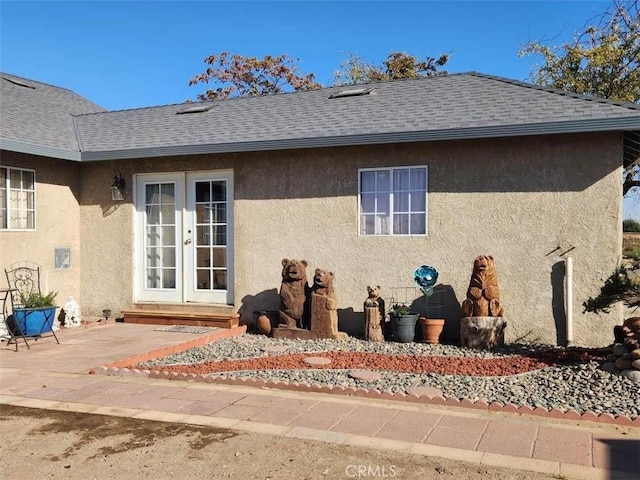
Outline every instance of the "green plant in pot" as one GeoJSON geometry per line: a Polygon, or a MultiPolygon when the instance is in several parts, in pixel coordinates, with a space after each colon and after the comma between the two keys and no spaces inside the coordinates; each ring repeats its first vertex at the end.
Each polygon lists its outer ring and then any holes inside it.
{"type": "Polygon", "coordinates": [[[47,294],[43,294],[36,292],[32,292],[28,294],[20,293],[20,303],[21,307],[26,308],[35,308],[52,307],[56,306],[55,299],[57,295],[57,292],[51,291],[47,294]]]}
{"type": "Polygon", "coordinates": [[[21,293],[19,297],[19,305],[14,308],[11,318],[11,324],[7,326],[12,330],[13,335],[18,336],[37,336],[52,331],[57,307],[55,301],[58,292],[51,291],[45,295],[38,292],[32,292],[27,294],[21,293]]]}
{"type": "Polygon", "coordinates": [[[408,343],[413,342],[415,334],[415,329],[420,313],[412,311],[410,307],[404,304],[396,304],[398,303],[392,305],[389,314],[391,322],[393,340],[402,343],[408,343]]]}

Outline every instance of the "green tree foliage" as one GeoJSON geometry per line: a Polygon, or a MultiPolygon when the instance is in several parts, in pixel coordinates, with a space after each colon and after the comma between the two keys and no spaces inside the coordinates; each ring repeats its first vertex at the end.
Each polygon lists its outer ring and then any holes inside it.
{"type": "MultiPolygon", "coordinates": [[[[589,21],[581,31],[576,34],[575,39],[560,46],[548,46],[536,41],[529,42],[520,51],[520,56],[531,55],[541,57],[543,62],[531,75],[532,80],[539,85],[549,86],[567,91],[625,102],[640,103],[640,13],[638,9],[638,0],[613,0],[609,9],[589,21]]],[[[635,187],[640,187],[640,166],[626,166],[623,184],[623,196],[635,187]]]]}
{"type": "Polygon", "coordinates": [[[341,63],[340,68],[334,74],[334,85],[341,85],[356,84],[385,81],[407,78],[415,78],[421,76],[431,76],[448,73],[441,69],[449,60],[449,54],[442,54],[439,58],[428,57],[423,60],[403,52],[391,52],[380,65],[372,64],[365,61],[356,54],[350,52],[347,59],[341,63]]]}
{"type": "Polygon", "coordinates": [[[628,102],[640,103],[640,15],[638,11],[638,0],[614,0],[610,9],[594,18],[578,33],[573,41],[565,43],[560,46],[548,46],[536,41],[529,42],[520,50],[520,55],[533,55],[542,57],[543,63],[533,71],[531,77],[535,83],[577,93],[628,102]]]}
{"type": "Polygon", "coordinates": [[[623,232],[637,233],[640,232],[640,222],[637,221],[632,219],[627,219],[623,221],[623,232]]]}
{"type": "Polygon", "coordinates": [[[201,101],[280,93],[287,91],[309,90],[323,86],[316,82],[314,74],[301,75],[297,64],[298,60],[292,58],[285,54],[275,57],[267,55],[263,58],[249,57],[223,52],[218,54],[211,55],[204,60],[209,66],[204,73],[196,75],[189,81],[189,85],[214,83],[214,87],[208,89],[203,93],[197,95],[197,99],[201,101]]]}

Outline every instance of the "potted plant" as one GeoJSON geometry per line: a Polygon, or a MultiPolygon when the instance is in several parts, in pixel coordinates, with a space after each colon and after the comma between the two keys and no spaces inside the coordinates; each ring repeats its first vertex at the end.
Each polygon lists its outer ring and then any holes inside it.
{"type": "Polygon", "coordinates": [[[57,307],[55,303],[55,299],[57,292],[51,291],[45,295],[38,292],[32,292],[28,294],[20,293],[20,305],[13,308],[12,321],[12,325],[8,325],[14,336],[37,336],[52,331],[57,307]]]}
{"type": "Polygon", "coordinates": [[[420,289],[423,294],[425,301],[425,316],[420,316],[419,320],[421,327],[423,341],[427,343],[439,343],[444,326],[445,320],[441,318],[429,318],[429,298],[434,294],[434,287],[438,278],[438,272],[434,267],[427,265],[422,265],[415,270],[414,275],[414,282],[420,289]]]}
{"type": "Polygon", "coordinates": [[[404,304],[393,304],[389,312],[391,323],[393,339],[394,341],[402,343],[409,343],[414,341],[416,324],[420,313],[412,311],[410,307],[404,304]]]}

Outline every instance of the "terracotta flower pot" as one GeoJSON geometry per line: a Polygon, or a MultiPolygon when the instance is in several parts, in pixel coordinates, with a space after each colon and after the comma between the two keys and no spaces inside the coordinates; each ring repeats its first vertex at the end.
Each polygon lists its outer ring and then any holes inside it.
{"type": "Polygon", "coordinates": [[[436,344],[440,342],[440,337],[442,333],[444,327],[445,319],[435,319],[424,317],[420,317],[419,320],[421,326],[422,332],[423,342],[427,343],[436,344]]]}

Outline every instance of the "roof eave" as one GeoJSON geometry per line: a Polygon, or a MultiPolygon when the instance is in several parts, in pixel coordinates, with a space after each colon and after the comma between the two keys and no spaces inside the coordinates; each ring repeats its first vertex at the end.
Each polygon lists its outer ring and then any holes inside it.
{"type": "Polygon", "coordinates": [[[81,161],[81,152],[76,150],[67,150],[29,143],[4,138],[0,138],[0,150],[3,150],[28,154],[52,158],[76,161],[81,161]]]}
{"type": "Polygon", "coordinates": [[[429,130],[319,137],[315,137],[212,144],[202,144],[102,151],[85,151],[81,153],[81,161],[94,161],[206,154],[298,149],[398,143],[442,141],[505,137],[575,133],[588,133],[610,131],[627,131],[640,129],[640,118],[636,116],[625,117],[522,124],[458,128],[435,130],[429,130]]]}

